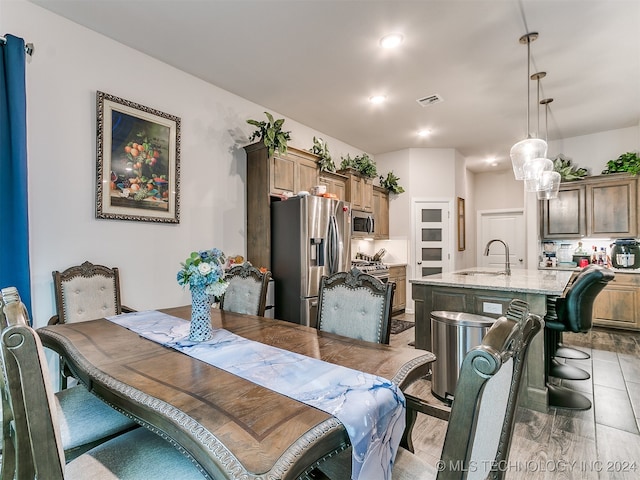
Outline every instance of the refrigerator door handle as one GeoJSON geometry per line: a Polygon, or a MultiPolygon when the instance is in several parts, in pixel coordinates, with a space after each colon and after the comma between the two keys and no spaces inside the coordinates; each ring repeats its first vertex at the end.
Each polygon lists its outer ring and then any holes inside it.
{"type": "Polygon", "coordinates": [[[337,273],[338,255],[337,222],[335,216],[331,215],[329,219],[329,225],[327,239],[328,266],[330,275],[337,273]]]}

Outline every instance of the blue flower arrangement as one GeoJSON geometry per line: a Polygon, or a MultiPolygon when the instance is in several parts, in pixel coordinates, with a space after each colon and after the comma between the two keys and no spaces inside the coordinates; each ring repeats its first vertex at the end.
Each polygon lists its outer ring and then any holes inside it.
{"type": "Polygon", "coordinates": [[[220,250],[214,247],[213,249],[196,252],[192,252],[185,262],[181,263],[182,268],[177,274],[177,280],[179,285],[192,287],[204,287],[207,294],[219,297],[223,295],[228,285],[224,278],[225,276],[224,265],[226,261],[226,255],[220,250]]]}

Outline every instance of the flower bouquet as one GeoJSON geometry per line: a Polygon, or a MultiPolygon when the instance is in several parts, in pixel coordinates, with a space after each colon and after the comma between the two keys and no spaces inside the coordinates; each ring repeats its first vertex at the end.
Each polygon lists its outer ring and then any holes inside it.
{"type": "Polygon", "coordinates": [[[210,296],[221,297],[229,284],[224,279],[225,272],[224,267],[226,260],[224,253],[216,248],[198,252],[192,252],[185,262],[181,263],[182,267],[177,276],[178,285],[189,286],[192,297],[192,313],[189,339],[193,341],[206,341],[211,337],[212,331],[211,325],[210,296]]]}

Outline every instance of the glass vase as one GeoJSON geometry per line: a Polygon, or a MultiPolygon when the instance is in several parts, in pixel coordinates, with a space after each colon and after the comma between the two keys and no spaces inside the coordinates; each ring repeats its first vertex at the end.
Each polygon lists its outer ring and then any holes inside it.
{"type": "Polygon", "coordinates": [[[197,342],[206,341],[210,339],[212,335],[210,297],[206,292],[204,286],[191,286],[192,306],[189,340],[197,342]]]}

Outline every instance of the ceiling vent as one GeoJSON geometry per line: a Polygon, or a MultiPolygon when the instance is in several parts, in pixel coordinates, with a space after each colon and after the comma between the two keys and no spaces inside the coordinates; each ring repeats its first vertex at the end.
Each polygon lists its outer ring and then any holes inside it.
{"type": "Polygon", "coordinates": [[[420,105],[424,107],[439,103],[443,101],[443,99],[440,95],[436,94],[431,95],[421,98],[417,99],[417,101],[420,105]]]}

